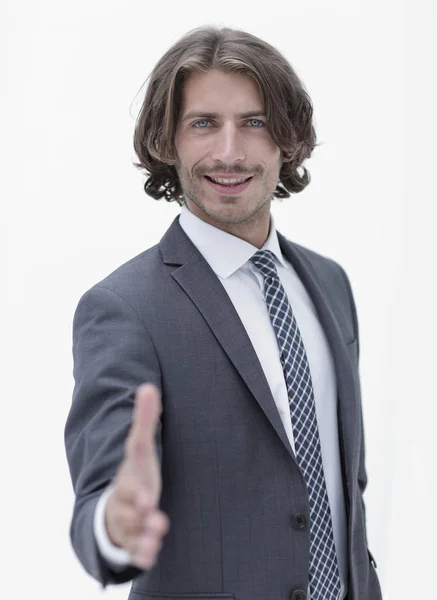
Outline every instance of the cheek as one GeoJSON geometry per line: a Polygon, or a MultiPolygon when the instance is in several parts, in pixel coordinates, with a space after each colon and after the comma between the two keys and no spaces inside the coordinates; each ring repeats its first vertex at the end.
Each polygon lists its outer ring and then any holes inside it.
{"type": "Polygon", "coordinates": [[[196,148],[194,148],[192,144],[181,143],[177,145],[176,149],[178,156],[180,165],[183,171],[191,174],[193,170],[202,158],[203,154],[196,148]]]}

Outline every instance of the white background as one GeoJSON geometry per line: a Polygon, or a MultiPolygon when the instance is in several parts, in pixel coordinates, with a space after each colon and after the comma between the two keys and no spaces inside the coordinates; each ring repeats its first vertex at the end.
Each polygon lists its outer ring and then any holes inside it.
{"type": "Polygon", "coordinates": [[[307,165],[313,180],[304,192],[272,205],[278,229],[290,239],[340,262],[350,277],[358,310],[361,346],[361,371],[367,450],[368,489],[366,493],[369,545],[376,559],[386,600],[434,598],[436,519],[434,421],[436,399],[436,294],[435,181],[437,16],[435,2],[423,0],[335,0],[197,3],[193,1],[154,3],[144,1],[80,0],[73,2],[18,0],[1,5],[2,192],[1,197],[2,281],[2,416],[0,426],[1,485],[0,596],[6,598],[43,597],[47,600],[89,598],[127,599],[129,584],[102,590],[77,561],[68,539],[73,498],[62,434],[72,395],[71,325],[74,310],[82,293],[129,258],[157,243],[180,209],[176,203],[157,202],[143,193],[143,177],[133,166],[133,127],[143,94],[136,95],[160,56],[188,30],[207,23],[245,29],[276,46],[297,70],[313,100],[318,141],[322,142],[307,165]]]}

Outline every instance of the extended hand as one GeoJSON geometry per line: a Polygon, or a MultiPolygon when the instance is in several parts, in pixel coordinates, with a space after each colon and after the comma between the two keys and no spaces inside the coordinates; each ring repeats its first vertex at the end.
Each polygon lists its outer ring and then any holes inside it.
{"type": "Polygon", "coordinates": [[[156,427],[162,410],[159,389],[152,384],[143,384],[137,389],[133,421],[125,446],[125,457],[117,472],[112,492],[107,501],[105,513],[105,523],[109,537],[115,545],[125,548],[131,557],[133,565],[141,569],[151,568],[155,563],[162,544],[163,537],[168,533],[170,523],[167,515],[157,508],[161,493],[162,484],[160,469],[155,440],[156,427]]]}

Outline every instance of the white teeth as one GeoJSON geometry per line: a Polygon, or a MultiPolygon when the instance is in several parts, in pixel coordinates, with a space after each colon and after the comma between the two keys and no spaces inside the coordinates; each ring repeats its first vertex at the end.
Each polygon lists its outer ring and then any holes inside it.
{"type": "Polygon", "coordinates": [[[240,179],[232,178],[212,178],[211,176],[211,179],[215,182],[227,184],[233,184],[243,182],[247,179],[245,178],[240,179]]]}

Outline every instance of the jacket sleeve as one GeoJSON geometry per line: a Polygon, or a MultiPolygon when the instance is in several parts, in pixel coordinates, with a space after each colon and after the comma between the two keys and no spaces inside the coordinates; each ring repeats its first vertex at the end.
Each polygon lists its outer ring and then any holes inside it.
{"type": "MultiPolygon", "coordinates": [[[[96,285],[82,296],[75,311],[73,322],[73,374],[75,382],[71,407],[66,422],[64,434],[67,459],[75,495],[75,499],[70,529],[70,537],[75,553],[87,572],[105,587],[109,583],[125,583],[143,572],[131,565],[120,572],[112,570],[99,551],[94,534],[94,513],[100,496],[114,478],[124,456],[125,443],[131,424],[136,390],[141,383],[150,382],[161,388],[161,378],[158,358],[150,336],[141,318],[127,302],[112,290],[96,285]]],[[[156,438],[158,457],[162,457],[161,436],[161,422],[158,423],[156,438]]]]}

